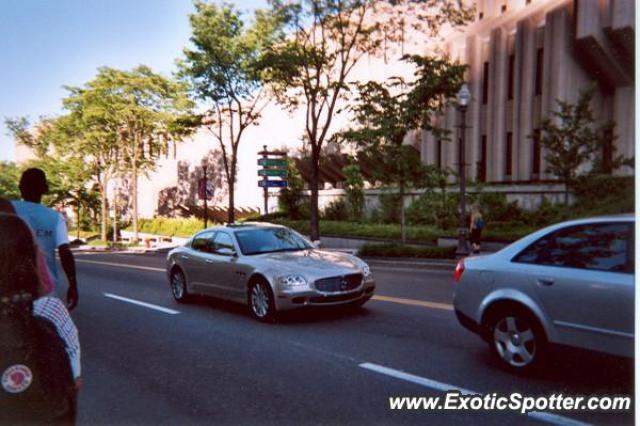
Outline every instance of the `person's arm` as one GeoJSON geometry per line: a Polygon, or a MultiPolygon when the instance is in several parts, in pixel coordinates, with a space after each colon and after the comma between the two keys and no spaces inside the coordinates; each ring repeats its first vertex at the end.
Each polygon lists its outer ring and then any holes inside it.
{"type": "Polygon", "coordinates": [[[75,263],[73,255],[70,249],[67,226],[63,216],[59,213],[59,218],[55,233],[56,243],[62,266],[65,272],[69,285],[67,295],[67,308],[72,311],[76,306],[78,302],[78,288],[77,284],[75,263]]]}
{"type": "Polygon", "coordinates": [[[69,244],[64,244],[58,247],[58,251],[63,269],[64,269],[69,285],[67,295],[67,308],[72,311],[76,306],[78,302],[78,291],[76,275],[75,261],[72,253],[69,244]]]}

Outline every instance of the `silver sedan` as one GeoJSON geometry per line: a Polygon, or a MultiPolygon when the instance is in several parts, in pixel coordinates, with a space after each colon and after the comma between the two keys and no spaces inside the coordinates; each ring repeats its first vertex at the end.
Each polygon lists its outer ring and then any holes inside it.
{"type": "Polygon", "coordinates": [[[492,255],[466,258],[459,261],[455,273],[456,286],[454,304],[456,314],[461,324],[485,338],[504,366],[513,371],[531,370],[544,359],[551,344],[563,345],[629,357],[633,356],[634,330],[634,223],[633,215],[620,215],[577,220],[557,224],[533,233],[492,255]]]}
{"type": "Polygon", "coordinates": [[[196,234],[184,245],[174,249],[168,254],[166,268],[173,297],[179,302],[186,302],[191,294],[203,294],[248,304],[251,314],[258,320],[273,320],[278,312],[309,306],[345,305],[362,305],[372,297],[376,285],[369,267],[364,261],[352,255],[319,250],[301,235],[284,226],[262,223],[246,223],[238,225],[229,225],[207,229],[196,234]]]}

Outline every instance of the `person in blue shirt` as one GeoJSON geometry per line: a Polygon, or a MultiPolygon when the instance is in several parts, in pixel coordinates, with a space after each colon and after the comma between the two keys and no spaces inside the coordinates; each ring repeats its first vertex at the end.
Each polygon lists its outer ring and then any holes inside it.
{"type": "Polygon", "coordinates": [[[62,215],[54,210],[41,204],[42,196],[49,191],[45,173],[41,169],[31,168],[24,171],[21,177],[19,187],[23,201],[14,201],[13,205],[18,215],[31,227],[38,244],[45,255],[49,271],[53,279],[55,288],[60,288],[60,279],[56,262],[55,251],[57,250],[68,281],[67,306],[69,310],[74,309],[78,302],[78,288],[75,267],[75,261],[70,248],[66,223],[62,215]]]}

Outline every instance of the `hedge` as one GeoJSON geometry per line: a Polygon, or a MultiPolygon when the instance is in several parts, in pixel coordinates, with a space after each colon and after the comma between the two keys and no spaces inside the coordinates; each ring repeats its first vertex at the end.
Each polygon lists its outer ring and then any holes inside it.
{"type": "Polygon", "coordinates": [[[393,244],[365,244],[358,252],[358,256],[367,257],[397,257],[401,258],[454,259],[455,257],[456,247],[420,247],[407,245],[393,244]]]}

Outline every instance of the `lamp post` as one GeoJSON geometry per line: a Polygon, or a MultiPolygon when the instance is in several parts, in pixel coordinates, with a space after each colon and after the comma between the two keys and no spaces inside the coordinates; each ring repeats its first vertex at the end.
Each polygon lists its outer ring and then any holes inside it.
{"type": "Polygon", "coordinates": [[[466,111],[471,95],[466,83],[464,83],[457,94],[457,102],[461,117],[458,157],[459,185],[459,193],[458,244],[456,252],[457,257],[467,256],[469,252],[466,235],[467,234],[466,217],[465,180],[466,182],[465,171],[465,161],[466,157],[465,152],[466,116],[466,111]]]}

